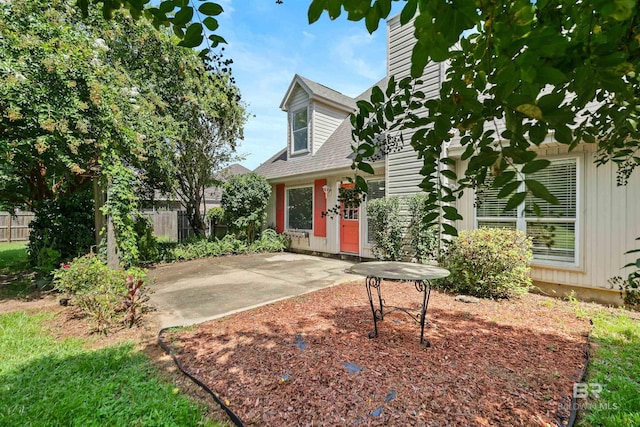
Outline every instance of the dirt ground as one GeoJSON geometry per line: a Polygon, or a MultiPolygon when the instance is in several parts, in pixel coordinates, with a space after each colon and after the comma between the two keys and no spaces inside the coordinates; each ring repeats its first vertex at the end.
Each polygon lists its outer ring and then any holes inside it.
{"type": "MultiPolygon", "coordinates": [[[[388,314],[379,325],[379,338],[369,339],[366,334],[374,327],[364,284],[358,281],[287,300],[168,334],[167,339],[188,371],[205,383],[248,425],[330,425],[505,426],[551,426],[568,418],[568,397],[585,367],[589,320],[577,318],[572,304],[530,294],[517,301],[483,301],[473,304],[458,302],[450,295],[433,291],[427,315],[428,325],[424,335],[432,342],[428,350],[419,344],[419,325],[403,312],[388,314]]],[[[417,308],[421,301],[412,284],[383,283],[383,296],[391,304],[417,308]]]]}

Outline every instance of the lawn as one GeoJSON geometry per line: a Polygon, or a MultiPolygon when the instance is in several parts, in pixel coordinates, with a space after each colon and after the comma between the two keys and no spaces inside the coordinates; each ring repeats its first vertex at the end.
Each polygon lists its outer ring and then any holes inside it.
{"type": "Polygon", "coordinates": [[[20,273],[27,269],[28,256],[26,248],[27,248],[26,242],[14,242],[10,243],[0,243],[0,275],[12,275],[20,273]]]}
{"type": "Polygon", "coordinates": [[[52,321],[54,315],[50,311],[32,315],[22,312],[0,313],[0,425],[15,426],[181,426],[213,425],[203,416],[203,410],[166,381],[159,380],[158,373],[143,354],[136,350],[133,343],[113,345],[93,350],[89,348],[87,340],[72,338],[60,340],[53,337],[47,325],[52,321]]]}
{"type": "Polygon", "coordinates": [[[628,313],[623,311],[597,310],[590,313],[594,323],[592,335],[593,352],[585,385],[580,392],[587,397],[576,401],[580,417],[579,426],[640,427],[640,323],[638,313],[628,313]]]}

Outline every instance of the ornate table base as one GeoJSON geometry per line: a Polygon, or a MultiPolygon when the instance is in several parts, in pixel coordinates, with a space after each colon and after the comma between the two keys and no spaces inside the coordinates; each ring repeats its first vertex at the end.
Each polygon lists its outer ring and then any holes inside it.
{"type": "Polygon", "coordinates": [[[406,313],[420,324],[420,344],[424,344],[427,347],[431,346],[429,340],[424,338],[424,328],[426,319],[426,315],[430,294],[430,284],[428,280],[414,280],[415,289],[423,294],[423,298],[421,307],[418,313],[414,314],[412,309],[408,308],[389,305],[385,305],[385,301],[381,298],[381,278],[376,276],[366,276],[366,288],[373,316],[374,324],[374,330],[369,333],[369,338],[374,338],[378,336],[377,322],[384,320],[385,315],[397,310],[406,313]],[[377,302],[378,308],[376,308],[374,301],[374,296],[372,288],[376,290],[377,296],[377,302]],[[389,309],[387,312],[385,308],[389,309]]]}

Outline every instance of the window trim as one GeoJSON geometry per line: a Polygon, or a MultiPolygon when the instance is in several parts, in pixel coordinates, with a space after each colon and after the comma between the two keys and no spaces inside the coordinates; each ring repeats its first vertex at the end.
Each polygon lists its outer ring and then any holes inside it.
{"type": "MultiPolygon", "coordinates": [[[[574,222],[574,254],[573,261],[569,261],[542,259],[532,258],[531,265],[549,268],[557,267],[581,270],[583,253],[582,249],[583,235],[583,229],[582,225],[584,213],[582,209],[583,191],[583,154],[563,154],[565,155],[547,156],[541,156],[539,157],[552,161],[575,160],[576,168],[576,188],[575,192],[576,208],[575,218],[565,218],[566,222],[574,222]]],[[[517,214],[514,218],[502,217],[480,217],[482,221],[488,221],[507,222],[515,224],[517,230],[526,232],[526,226],[527,218],[524,213],[526,201],[517,207],[517,214]]],[[[478,229],[478,220],[477,209],[475,205],[476,197],[476,193],[474,192],[473,224],[475,229],[478,229]]],[[[529,220],[540,222],[553,222],[559,220],[549,217],[544,217],[540,218],[534,217],[529,220]]],[[[525,188],[519,188],[518,191],[523,191],[525,188]]]]}
{"type": "Polygon", "coordinates": [[[284,227],[285,231],[293,230],[302,231],[307,231],[311,234],[314,230],[313,226],[314,204],[315,206],[314,197],[314,185],[298,185],[296,186],[287,186],[285,189],[285,222],[284,227]],[[302,188],[311,188],[311,228],[307,229],[301,229],[293,228],[289,227],[289,190],[301,189],[302,188]]]}
{"type": "Polygon", "coordinates": [[[292,155],[298,154],[302,154],[310,152],[310,144],[309,131],[310,127],[309,112],[309,105],[293,110],[290,114],[290,127],[289,125],[290,132],[291,144],[290,151],[292,155]],[[302,130],[303,128],[306,133],[306,143],[305,147],[300,149],[296,150],[295,145],[295,133],[302,130]],[[294,130],[295,115],[302,111],[306,111],[306,127],[294,130]]]}

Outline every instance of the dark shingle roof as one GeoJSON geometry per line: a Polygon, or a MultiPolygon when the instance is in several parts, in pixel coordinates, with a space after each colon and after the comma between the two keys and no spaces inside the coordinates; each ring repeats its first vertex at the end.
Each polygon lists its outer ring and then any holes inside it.
{"type": "MultiPolygon", "coordinates": [[[[348,157],[353,153],[351,148],[352,140],[351,132],[352,126],[349,117],[346,117],[326,141],[322,145],[314,155],[309,155],[289,157],[286,146],[254,170],[255,173],[262,175],[269,179],[275,179],[330,170],[349,169],[353,161],[348,157]]],[[[355,110],[357,100],[370,98],[371,87],[354,99],[296,74],[294,82],[297,78],[318,96],[337,102],[343,105],[348,105],[355,110]]],[[[374,85],[380,85],[384,91],[388,80],[386,76],[374,85]]]]}

